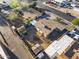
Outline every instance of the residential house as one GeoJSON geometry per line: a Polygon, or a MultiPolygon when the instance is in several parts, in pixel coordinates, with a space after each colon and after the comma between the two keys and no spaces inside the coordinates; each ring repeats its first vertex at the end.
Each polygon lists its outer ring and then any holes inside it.
{"type": "Polygon", "coordinates": [[[61,55],[62,53],[66,52],[67,48],[71,46],[74,42],[74,40],[70,37],[66,35],[64,35],[61,39],[57,40],[56,40],[48,46],[49,47],[44,50],[47,55],[48,55],[50,59],[54,59],[57,55],[61,55]]]}

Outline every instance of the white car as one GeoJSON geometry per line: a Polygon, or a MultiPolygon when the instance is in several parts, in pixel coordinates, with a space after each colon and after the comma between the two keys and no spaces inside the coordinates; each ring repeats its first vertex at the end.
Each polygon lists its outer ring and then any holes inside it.
{"type": "Polygon", "coordinates": [[[73,38],[77,40],[79,39],[79,35],[75,34],[75,36],[73,38]]]}

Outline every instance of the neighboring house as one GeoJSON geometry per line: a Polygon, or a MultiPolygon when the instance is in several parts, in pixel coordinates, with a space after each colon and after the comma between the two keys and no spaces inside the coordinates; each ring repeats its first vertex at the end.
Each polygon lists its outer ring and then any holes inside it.
{"type": "Polygon", "coordinates": [[[51,0],[52,2],[57,3],[62,3],[64,1],[75,2],[79,2],[79,0],[51,0]]]}
{"type": "Polygon", "coordinates": [[[70,0],[73,2],[79,2],[79,0],[70,0]]]}
{"type": "Polygon", "coordinates": [[[8,48],[10,47],[7,47],[4,43],[0,42],[0,59],[20,59],[11,51],[12,50],[8,48]]]}
{"type": "Polygon", "coordinates": [[[50,59],[54,59],[54,57],[55,57],[62,54],[66,51],[66,49],[72,45],[73,42],[74,44],[74,40],[70,37],[66,35],[64,35],[60,40],[56,40],[52,43],[44,50],[47,55],[48,55],[50,59]]]}
{"type": "Polygon", "coordinates": [[[11,4],[12,0],[0,0],[0,3],[3,4],[9,4],[7,5],[11,4]]]}
{"type": "Polygon", "coordinates": [[[5,51],[4,50],[3,46],[0,44],[0,59],[8,59],[8,58],[5,51]]]}
{"type": "Polygon", "coordinates": [[[34,1],[32,0],[17,0],[20,1],[31,3],[34,1]]]}
{"type": "Polygon", "coordinates": [[[69,1],[67,0],[51,0],[52,2],[57,3],[62,3],[64,1],[69,1]]]}
{"type": "Polygon", "coordinates": [[[51,2],[55,3],[61,7],[70,7],[71,5],[69,1],[70,0],[51,0],[51,2]]]}

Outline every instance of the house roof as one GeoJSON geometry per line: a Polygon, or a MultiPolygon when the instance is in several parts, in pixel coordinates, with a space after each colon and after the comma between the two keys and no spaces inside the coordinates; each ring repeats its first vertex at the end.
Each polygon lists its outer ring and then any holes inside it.
{"type": "Polygon", "coordinates": [[[68,1],[66,0],[53,0],[60,3],[62,3],[64,1],[68,1]]]}
{"type": "Polygon", "coordinates": [[[2,58],[7,59],[8,59],[1,45],[0,46],[0,54],[2,58]]]}
{"type": "Polygon", "coordinates": [[[54,30],[50,32],[47,36],[48,39],[55,40],[60,37],[60,36],[62,32],[59,28],[55,28],[54,30]]]}
{"type": "Polygon", "coordinates": [[[45,52],[50,58],[56,54],[62,55],[61,54],[70,46],[68,45],[72,45],[71,44],[74,40],[68,36],[66,35],[64,35],[61,39],[57,41],[57,40],[50,44],[46,50],[45,48],[45,52]]]}

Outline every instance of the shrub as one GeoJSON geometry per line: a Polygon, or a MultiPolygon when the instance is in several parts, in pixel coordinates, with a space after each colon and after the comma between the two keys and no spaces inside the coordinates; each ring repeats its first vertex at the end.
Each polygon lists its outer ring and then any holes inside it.
{"type": "Polygon", "coordinates": [[[16,0],[12,0],[11,4],[10,5],[11,8],[16,8],[20,5],[19,4],[16,0]]]}
{"type": "Polygon", "coordinates": [[[72,23],[74,25],[79,25],[79,18],[77,18],[73,20],[72,23]]]}

